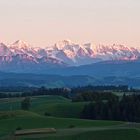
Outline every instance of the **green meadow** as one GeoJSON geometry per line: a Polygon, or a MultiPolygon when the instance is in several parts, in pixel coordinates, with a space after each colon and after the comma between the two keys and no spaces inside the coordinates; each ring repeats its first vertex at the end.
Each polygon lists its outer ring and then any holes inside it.
{"type": "Polygon", "coordinates": [[[32,97],[31,102],[31,107],[29,111],[20,110],[20,105],[22,98],[1,99],[0,106],[0,139],[6,140],[10,139],[27,140],[34,140],[32,139],[39,140],[113,140],[111,139],[118,140],[140,140],[140,126],[137,122],[137,124],[125,122],[115,121],[92,120],[87,120],[79,119],[80,113],[87,102],[80,102],[74,103],[67,99],[63,97],[57,96],[40,96],[38,97],[32,97]],[[57,133],[51,134],[36,134],[19,136],[15,136],[14,133],[19,128],[23,130],[26,129],[32,129],[51,128],[55,128],[57,133]],[[46,111],[49,116],[45,115],[46,111]]]}

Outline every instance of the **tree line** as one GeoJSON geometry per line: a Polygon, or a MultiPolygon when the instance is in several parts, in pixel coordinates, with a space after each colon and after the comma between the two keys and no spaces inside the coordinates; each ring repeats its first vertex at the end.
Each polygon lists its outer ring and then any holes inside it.
{"type": "Polygon", "coordinates": [[[119,97],[111,92],[96,91],[92,91],[88,92],[84,92],[78,93],[74,96],[72,97],[72,101],[75,102],[82,102],[93,101],[97,101],[95,102],[100,101],[114,100],[118,100],[119,98],[119,97]]]}
{"type": "Polygon", "coordinates": [[[84,108],[81,113],[81,118],[85,119],[102,120],[110,120],[125,121],[136,122],[140,122],[140,95],[130,95],[126,96],[125,93],[121,99],[113,98],[111,98],[105,102],[106,101],[101,100],[95,101],[97,102],[91,102],[84,106],[84,108]]]}
{"type": "Polygon", "coordinates": [[[82,86],[72,88],[72,93],[88,92],[93,91],[114,91],[119,92],[120,91],[125,92],[129,91],[129,89],[128,85],[105,85],[97,86],[87,85],[89,86],[84,86],[80,87],[82,86]]]}
{"type": "MultiPolygon", "coordinates": [[[[81,86],[77,87],[69,88],[54,88],[38,87],[39,88],[35,87],[0,87],[0,98],[4,98],[21,97],[32,96],[49,95],[57,95],[62,96],[68,98],[72,98],[76,96],[78,95],[76,94],[87,92],[95,92],[99,91],[97,92],[112,91],[122,91],[126,92],[129,91],[128,86],[126,85],[114,86],[108,85],[110,86],[92,86],[88,85],[90,86],[79,87],[81,86]]],[[[136,90],[135,90],[136,92],[138,91],[136,90]]],[[[133,90],[134,92],[134,89],[133,90]]]]}
{"type": "Polygon", "coordinates": [[[0,92],[0,98],[7,98],[22,97],[36,96],[45,95],[55,95],[62,96],[68,98],[70,91],[69,89],[65,88],[48,88],[43,87],[39,88],[36,88],[31,90],[31,88],[29,91],[21,92],[14,92],[16,93],[12,92],[14,93],[10,92],[0,92]]]}

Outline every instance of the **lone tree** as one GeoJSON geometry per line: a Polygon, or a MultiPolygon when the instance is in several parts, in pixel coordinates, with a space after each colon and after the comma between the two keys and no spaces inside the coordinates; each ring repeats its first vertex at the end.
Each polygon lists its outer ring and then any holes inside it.
{"type": "Polygon", "coordinates": [[[31,105],[31,101],[30,97],[25,97],[23,101],[22,99],[21,105],[21,109],[24,110],[29,110],[31,105]]]}

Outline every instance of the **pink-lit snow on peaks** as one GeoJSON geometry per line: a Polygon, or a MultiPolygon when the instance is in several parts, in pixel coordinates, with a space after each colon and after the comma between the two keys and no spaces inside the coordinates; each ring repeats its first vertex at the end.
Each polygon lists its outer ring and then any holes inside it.
{"type": "Polygon", "coordinates": [[[19,40],[9,45],[5,45],[4,43],[0,43],[0,61],[4,62],[21,63],[28,63],[40,64],[45,63],[62,64],[66,64],[70,66],[76,66],[89,64],[98,62],[102,61],[113,60],[120,60],[131,61],[139,59],[140,55],[140,50],[136,48],[129,47],[122,45],[115,44],[111,45],[95,45],[91,43],[83,44],[81,44],[75,43],[69,40],[66,40],[60,41],[52,45],[45,47],[34,47],[23,41],[19,40]]]}

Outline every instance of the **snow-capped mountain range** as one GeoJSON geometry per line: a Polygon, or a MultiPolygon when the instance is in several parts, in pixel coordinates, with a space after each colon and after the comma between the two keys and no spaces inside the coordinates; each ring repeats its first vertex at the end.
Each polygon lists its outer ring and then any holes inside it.
{"type": "Polygon", "coordinates": [[[98,45],[96,46],[90,43],[86,44],[81,44],[73,43],[72,41],[68,40],[64,40],[57,43],[56,44],[45,47],[33,47],[27,43],[20,40],[19,40],[15,42],[15,43],[7,45],[3,43],[0,43],[0,69],[4,70],[8,69],[13,68],[15,69],[19,67],[29,69],[32,67],[35,68],[34,66],[40,67],[40,69],[43,67],[53,67],[60,66],[58,67],[71,66],[76,66],[85,65],[98,62],[114,60],[120,60],[131,61],[139,59],[140,55],[140,50],[135,48],[128,47],[123,45],[118,45],[114,44],[109,46],[103,45],[98,45]]]}

